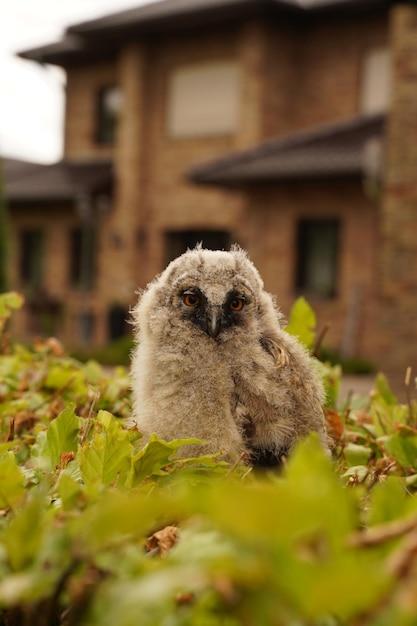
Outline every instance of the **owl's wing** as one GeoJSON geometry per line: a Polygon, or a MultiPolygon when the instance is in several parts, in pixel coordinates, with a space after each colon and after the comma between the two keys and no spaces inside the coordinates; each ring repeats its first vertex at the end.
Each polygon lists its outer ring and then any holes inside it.
{"type": "Polygon", "coordinates": [[[263,459],[262,464],[270,464],[272,458],[278,459],[289,451],[297,440],[312,431],[318,432],[325,445],[326,440],[322,407],[323,395],[323,388],[318,374],[311,358],[298,341],[280,329],[261,336],[258,344],[248,349],[244,365],[237,368],[234,375],[236,400],[235,417],[248,446],[254,456],[263,459]]]}

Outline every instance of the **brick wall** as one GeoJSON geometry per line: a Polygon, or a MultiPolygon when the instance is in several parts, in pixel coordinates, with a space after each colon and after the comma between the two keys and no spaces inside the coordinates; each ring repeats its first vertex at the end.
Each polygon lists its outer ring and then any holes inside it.
{"type": "MultiPolygon", "coordinates": [[[[99,319],[96,340],[106,340],[105,314],[111,304],[129,305],[135,300],[134,289],[143,285],[164,267],[164,232],[177,229],[224,229],[230,231],[234,239],[248,246],[266,279],[268,288],[278,293],[286,310],[294,297],[289,284],[293,259],[293,226],[295,214],[346,212],[345,244],[350,253],[343,255],[341,298],[331,303],[318,303],[323,319],[331,317],[335,342],[340,340],[355,274],[366,277],[366,288],[372,288],[371,269],[363,271],[363,267],[374,262],[376,222],[375,210],[364,197],[359,187],[330,185],[297,186],[261,193],[251,197],[249,209],[243,193],[193,186],[186,181],[185,172],[195,164],[219,157],[231,151],[255,145],[264,138],[320,123],[353,116],[358,112],[360,63],[367,48],[386,44],[387,38],[386,15],[353,22],[344,18],[328,22],[311,20],[302,27],[279,19],[275,25],[258,20],[193,32],[172,34],[127,44],[112,62],[68,68],[65,138],[65,155],[69,158],[114,157],[116,183],[112,211],[100,217],[99,271],[97,289],[84,301],[75,293],[66,298],[70,310],[65,333],[75,337],[77,306],[89,306],[99,319]],[[183,65],[217,60],[236,60],[241,70],[241,103],[237,133],[215,137],[171,138],[167,131],[167,92],[171,73],[183,65]],[[99,146],[94,140],[97,89],[105,84],[119,83],[124,93],[124,106],[115,147],[99,146]]],[[[66,284],[57,277],[62,270],[67,252],[57,233],[54,250],[49,250],[57,265],[50,278],[68,295],[66,284]]],[[[68,226],[54,215],[48,227],[60,230],[68,226]]],[[[41,210],[35,218],[44,223],[41,210]]]]}
{"type": "Polygon", "coordinates": [[[335,182],[300,183],[292,185],[269,186],[249,194],[246,208],[239,232],[240,238],[264,278],[266,289],[276,295],[278,303],[286,316],[297,295],[295,285],[296,259],[296,232],[298,219],[340,218],[341,222],[337,296],[328,300],[308,297],[317,312],[320,326],[331,325],[326,341],[329,345],[340,348],[348,332],[352,341],[351,350],[355,353],[370,356],[369,334],[372,328],[372,307],[375,300],[376,284],[375,276],[379,236],[378,229],[378,207],[364,195],[360,182],[335,182]]]}
{"type": "Polygon", "coordinates": [[[395,374],[402,377],[406,367],[412,365],[417,376],[417,167],[417,8],[413,6],[399,5],[392,10],[391,27],[391,42],[394,66],[394,88],[388,127],[385,196],[382,208],[382,222],[383,242],[380,259],[380,298],[378,312],[379,331],[375,342],[381,361],[388,358],[390,370],[395,374]]]}
{"type": "Polygon", "coordinates": [[[100,145],[95,141],[96,123],[96,92],[102,86],[114,84],[118,79],[118,75],[116,63],[98,63],[91,65],[68,68],[67,72],[64,147],[66,157],[78,159],[89,158],[111,157],[113,152],[112,146],[100,145]]]}
{"type": "MultiPolygon", "coordinates": [[[[366,48],[386,43],[386,18],[373,16],[360,22],[337,19],[330,23],[312,20],[302,26],[280,20],[273,26],[261,21],[250,21],[231,27],[154,38],[141,46],[128,44],[114,63],[69,70],[66,137],[66,155],[70,157],[108,155],[112,148],[96,146],[92,140],[94,125],[94,95],[99,85],[116,80],[124,90],[125,107],[117,143],[114,150],[117,184],[114,213],[106,222],[107,240],[123,240],[123,248],[131,248],[130,252],[110,254],[104,273],[109,276],[118,275],[121,267],[136,266],[135,276],[129,278],[142,285],[161,269],[163,261],[163,232],[168,229],[218,227],[232,229],[240,214],[240,194],[226,194],[219,190],[203,189],[189,185],[185,179],[185,172],[196,163],[215,158],[232,150],[252,146],[264,138],[306,126],[351,116],[358,112],[359,76],[362,57],[366,48]],[[211,60],[236,60],[240,65],[242,78],[239,129],[235,135],[188,139],[174,139],[168,136],[166,120],[167,90],[171,72],[185,64],[203,62],[211,60]]],[[[100,288],[109,291],[104,281],[100,288]]]]}
{"type": "Polygon", "coordinates": [[[304,29],[299,29],[296,36],[296,50],[295,63],[297,70],[297,80],[293,80],[292,105],[293,114],[291,121],[294,129],[348,118],[361,114],[360,105],[361,83],[364,59],[370,50],[389,45],[387,13],[366,15],[360,18],[342,16],[327,19],[317,18],[313,20],[304,29]]]}
{"type": "MultiPolygon", "coordinates": [[[[76,209],[69,203],[55,205],[48,207],[26,208],[22,206],[13,206],[13,218],[10,225],[10,283],[31,301],[31,293],[22,282],[19,273],[21,253],[21,234],[24,229],[41,229],[44,235],[44,242],[42,276],[42,289],[46,295],[62,305],[62,317],[59,323],[58,333],[68,346],[76,346],[82,343],[80,333],[80,315],[85,312],[91,313],[95,319],[95,328],[92,343],[104,343],[108,340],[107,315],[110,305],[131,300],[133,294],[119,293],[118,288],[125,291],[129,284],[127,269],[133,265],[126,263],[125,268],[117,264],[118,258],[113,249],[114,243],[108,241],[107,216],[96,215],[95,224],[98,233],[97,248],[97,265],[99,269],[96,288],[86,292],[72,285],[70,276],[71,236],[73,229],[81,225],[76,209]],[[117,266],[117,272],[112,274],[109,268],[113,264],[117,266]]],[[[41,333],[31,319],[29,310],[27,306],[17,315],[14,330],[20,338],[29,339],[33,334],[41,333]]],[[[130,286],[133,293],[135,287],[132,282],[130,286]]]]}
{"type": "Polygon", "coordinates": [[[164,261],[164,232],[171,229],[196,228],[234,223],[233,209],[221,191],[203,189],[192,186],[186,181],[185,174],[195,163],[217,157],[235,148],[237,136],[231,135],[190,138],[170,138],[167,128],[167,110],[169,81],[172,73],[184,65],[210,61],[236,60],[239,53],[239,38],[237,32],[233,31],[184,35],[180,38],[172,36],[154,40],[148,46],[146,52],[147,71],[145,79],[147,97],[144,114],[146,122],[143,169],[143,192],[141,196],[141,204],[144,218],[139,225],[145,234],[146,250],[142,256],[144,267],[138,267],[137,282],[143,284],[162,269],[164,261]]]}

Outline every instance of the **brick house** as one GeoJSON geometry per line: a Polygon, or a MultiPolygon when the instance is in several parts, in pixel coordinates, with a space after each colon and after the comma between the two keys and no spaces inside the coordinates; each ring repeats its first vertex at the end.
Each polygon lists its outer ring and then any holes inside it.
{"type": "Polygon", "coordinates": [[[209,247],[227,247],[232,240],[246,247],[261,271],[268,289],[276,294],[285,313],[298,293],[305,293],[317,308],[321,322],[331,324],[327,342],[352,354],[366,356],[387,369],[401,371],[408,365],[416,365],[417,309],[417,9],[412,3],[378,0],[165,0],[69,27],[62,41],[20,53],[23,58],[64,67],[67,77],[64,160],[51,166],[6,162],[6,188],[12,216],[11,284],[28,292],[32,308],[18,322],[22,335],[39,331],[42,320],[69,343],[103,343],[125,332],[124,320],[136,288],[145,284],[172,258],[200,239],[209,247]]]}

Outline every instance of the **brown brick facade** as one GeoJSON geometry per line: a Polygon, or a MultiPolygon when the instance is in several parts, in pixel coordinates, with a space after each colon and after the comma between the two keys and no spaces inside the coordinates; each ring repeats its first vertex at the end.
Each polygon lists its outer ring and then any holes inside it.
{"type": "Polygon", "coordinates": [[[387,140],[387,157],[384,198],[382,204],[382,224],[383,242],[380,259],[380,299],[377,314],[380,323],[373,350],[379,362],[388,362],[391,371],[401,377],[407,365],[413,366],[414,376],[417,372],[417,165],[417,144],[415,140],[417,133],[417,7],[401,5],[392,10],[390,35],[393,58],[394,85],[387,140]]]}
{"type": "Polygon", "coordinates": [[[376,297],[376,270],[379,238],[378,225],[378,208],[372,200],[366,198],[360,185],[348,182],[336,181],[330,183],[308,183],[267,188],[249,195],[239,239],[250,252],[255,263],[261,268],[267,289],[276,295],[278,303],[286,316],[297,294],[295,279],[297,247],[296,242],[296,229],[300,219],[340,219],[339,251],[337,267],[337,291],[335,297],[326,300],[309,298],[317,313],[320,326],[329,325],[327,340],[332,346],[343,346],[348,340],[350,353],[364,356],[369,354],[368,336],[372,328],[370,308],[376,297]]]}
{"type": "MultiPolygon", "coordinates": [[[[264,277],[268,289],[276,294],[285,314],[294,298],[295,228],[300,218],[337,217],[342,225],[337,297],[313,302],[322,323],[330,323],[329,342],[336,346],[349,346],[350,352],[373,358],[384,365],[387,351],[396,371],[415,360],[415,339],[409,326],[417,327],[417,239],[415,235],[417,196],[417,143],[405,140],[417,133],[417,8],[399,5],[389,11],[365,12],[360,17],[335,14],[297,21],[285,16],[276,22],[255,18],[142,38],[123,45],[110,61],[68,66],[65,138],[65,157],[80,160],[112,157],[116,176],[111,211],[97,212],[96,223],[99,238],[97,283],[93,292],[80,294],[69,289],[65,277],[68,267],[68,230],[80,220],[74,207],[54,207],[52,219],[49,209],[14,210],[13,236],[29,222],[43,226],[48,233],[46,289],[66,306],[60,334],[71,344],[78,343],[77,315],[81,309],[93,311],[97,324],[93,340],[102,344],[108,337],[106,315],[114,303],[127,308],[135,300],[135,288],[144,286],[165,264],[165,234],[170,231],[215,229],[229,231],[233,239],[246,247],[264,277]],[[248,190],[198,187],[187,181],[186,172],[195,165],[256,144],[263,140],[320,124],[351,118],[361,113],[360,93],[364,58],[370,49],[390,46],[394,68],[394,96],[388,118],[386,180],[379,198],[370,199],[359,180],[338,180],[261,186],[248,190]],[[208,137],[172,138],[167,131],[168,84],[172,72],[186,64],[233,60],[239,67],[241,84],[238,127],[235,133],[208,137]],[[119,84],[123,94],[123,109],[114,146],[98,146],[95,139],[97,89],[108,84],[119,84]]],[[[16,243],[11,282],[19,286],[16,276],[18,248],[16,243]]]]}
{"type": "Polygon", "coordinates": [[[96,101],[93,95],[102,86],[117,83],[119,79],[116,63],[97,63],[91,66],[71,68],[67,73],[65,122],[64,145],[65,156],[69,158],[82,159],[97,157],[106,157],[111,156],[113,151],[111,147],[98,145],[95,139],[96,127],[96,101]]]}

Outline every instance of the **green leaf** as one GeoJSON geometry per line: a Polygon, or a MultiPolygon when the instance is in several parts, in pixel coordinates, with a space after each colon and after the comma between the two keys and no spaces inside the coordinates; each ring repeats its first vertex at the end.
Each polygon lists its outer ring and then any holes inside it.
{"type": "Polygon", "coordinates": [[[415,489],[417,486],[417,474],[412,474],[414,475],[407,476],[405,479],[406,485],[412,489],[415,489]]]}
{"type": "Polygon", "coordinates": [[[201,444],[201,441],[197,439],[180,439],[168,442],[158,438],[158,435],[152,435],[145,447],[136,454],[133,460],[134,466],[134,476],[137,481],[141,481],[146,477],[161,473],[162,468],[168,464],[181,447],[201,444]]]}
{"type": "Polygon", "coordinates": [[[91,360],[86,363],[84,367],[84,373],[86,380],[89,384],[96,385],[100,383],[103,379],[103,368],[96,362],[91,360]]]}
{"type": "Polygon", "coordinates": [[[75,381],[75,377],[79,377],[78,373],[74,371],[74,369],[64,362],[60,364],[52,366],[49,370],[47,376],[45,383],[45,386],[51,389],[61,389],[68,386],[75,381]]]}
{"type": "Polygon", "coordinates": [[[57,489],[65,510],[69,510],[73,507],[75,507],[79,499],[83,492],[83,488],[81,484],[75,480],[72,476],[65,472],[63,472],[60,476],[57,489]]]}
{"type": "Polygon", "coordinates": [[[371,493],[368,518],[370,524],[380,524],[392,521],[398,519],[403,515],[407,507],[407,493],[404,479],[390,475],[385,481],[376,485],[371,493]]]}
{"type": "Polygon", "coordinates": [[[345,458],[349,466],[353,466],[366,465],[371,457],[372,452],[370,448],[365,446],[352,443],[350,443],[345,447],[344,452],[345,458]]]}
{"type": "Polygon", "coordinates": [[[7,292],[9,293],[0,294],[0,317],[5,318],[9,317],[13,310],[19,310],[23,306],[24,300],[23,296],[15,292],[7,292]]]}
{"type": "Polygon", "coordinates": [[[62,453],[76,452],[78,443],[79,419],[75,414],[74,409],[74,405],[70,405],[60,413],[57,418],[50,423],[47,433],[47,440],[49,456],[54,467],[59,464],[62,453]]]}
{"type": "MultiPolygon", "coordinates": [[[[298,537],[313,536],[322,532],[328,541],[336,545],[342,545],[346,539],[346,535],[354,528],[356,515],[352,494],[345,489],[316,437],[311,437],[299,445],[289,462],[285,478],[271,484],[259,481],[248,485],[241,481],[217,483],[206,492],[202,491],[202,500],[199,505],[204,513],[229,532],[248,541],[258,543],[278,543],[290,547],[298,537]]],[[[194,492],[193,499],[197,498],[198,494],[194,492]]]]}
{"type": "Polygon", "coordinates": [[[349,468],[341,477],[345,479],[355,478],[357,481],[362,482],[368,477],[369,470],[367,466],[358,465],[360,466],[353,466],[349,468]]]}
{"type": "Polygon", "coordinates": [[[46,530],[45,520],[46,512],[46,503],[44,497],[40,494],[36,494],[25,507],[18,512],[4,533],[3,540],[7,550],[8,559],[14,571],[18,571],[29,565],[36,557],[46,530]]]}
{"type": "Polygon", "coordinates": [[[84,480],[87,485],[95,487],[100,487],[113,484],[126,484],[131,468],[133,447],[129,440],[129,435],[112,415],[105,411],[100,411],[96,421],[102,428],[101,432],[95,432],[91,440],[84,445],[79,452],[79,460],[81,472],[84,480]]]}
{"type": "Polygon", "coordinates": [[[341,383],[342,379],[342,369],[339,365],[333,366],[327,363],[322,363],[315,359],[325,390],[325,404],[327,408],[337,409],[341,383]]]}
{"type": "Polygon", "coordinates": [[[329,614],[337,616],[344,625],[348,619],[365,611],[367,607],[375,606],[389,587],[391,581],[388,574],[380,569],[377,559],[373,556],[365,553],[344,551],[333,555],[329,554],[327,558],[312,558],[307,562],[293,553],[284,553],[277,562],[276,574],[281,588],[292,600],[296,609],[296,614],[301,615],[307,619],[309,624],[323,616],[329,614]]]}
{"type": "Polygon", "coordinates": [[[386,405],[395,405],[399,402],[391,389],[385,374],[379,373],[376,378],[374,388],[378,398],[382,399],[386,405]]]}
{"type": "Polygon", "coordinates": [[[403,434],[394,434],[385,438],[384,446],[388,453],[404,468],[412,468],[417,469],[417,436],[411,436],[403,434]]]}
{"type": "Polygon", "coordinates": [[[299,297],[296,301],[292,308],[289,318],[289,322],[285,330],[290,334],[298,338],[300,342],[304,344],[307,348],[311,348],[314,344],[316,332],[316,316],[313,309],[303,297],[299,297]]]}
{"type": "Polygon", "coordinates": [[[0,455],[0,507],[5,508],[9,507],[13,508],[21,499],[24,493],[24,477],[20,468],[18,467],[15,456],[12,452],[5,452],[0,455]]]}

